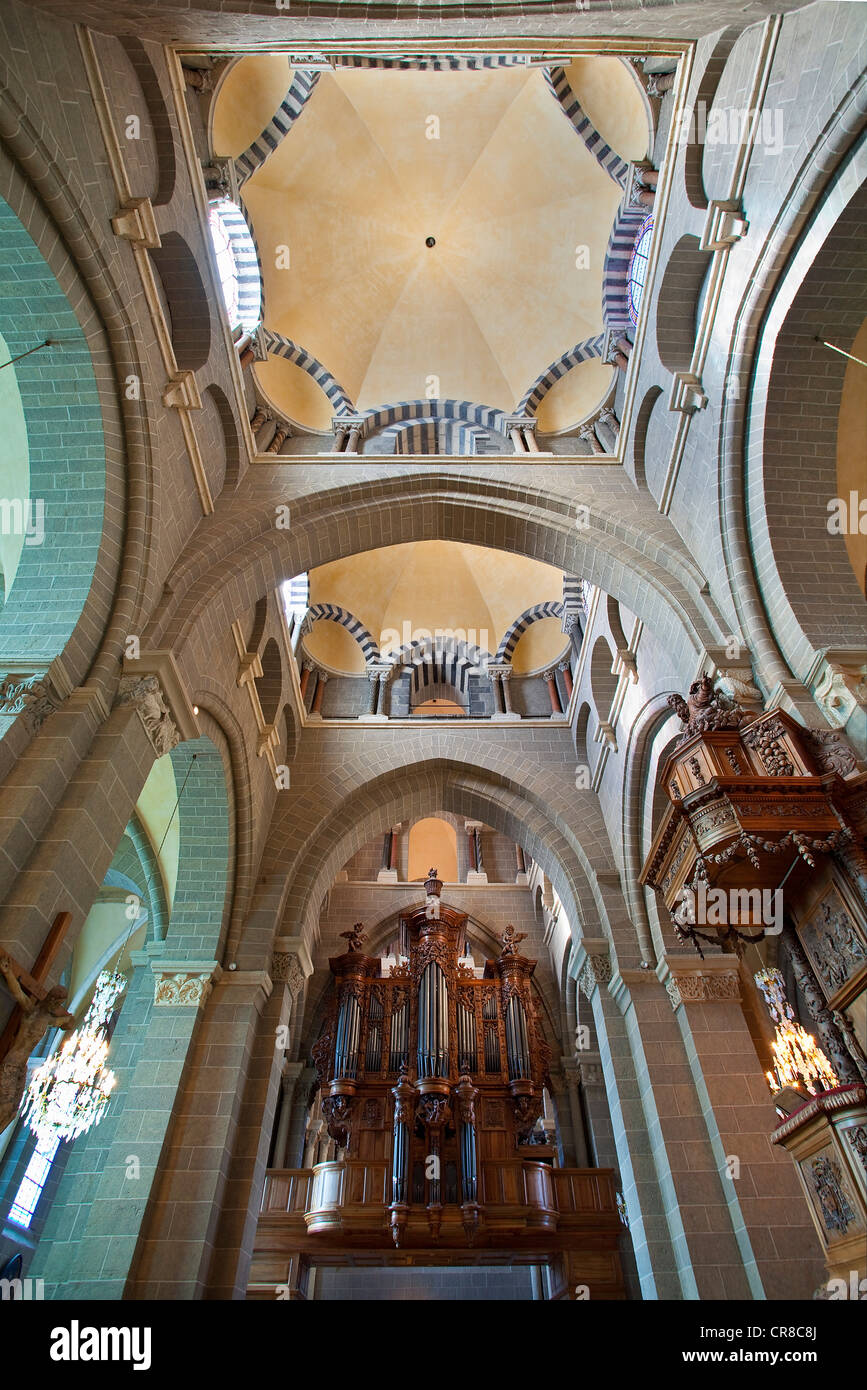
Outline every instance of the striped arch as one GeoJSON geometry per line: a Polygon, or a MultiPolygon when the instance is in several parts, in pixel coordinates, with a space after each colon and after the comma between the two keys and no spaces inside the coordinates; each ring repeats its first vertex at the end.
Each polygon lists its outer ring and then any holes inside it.
{"type": "Polygon", "coordinates": [[[361,648],[366,663],[381,661],[381,656],[378,644],[363,624],[348,611],[337,605],[324,603],[310,606],[302,623],[302,636],[308,632],[316,621],[331,621],[344,627],[353,637],[361,648]]]}
{"type": "Polygon", "coordinates": [[[625,190],[629,167],[628,162],[614,152],[598,133],[581,107],[567,80],[565,71],[562,67],[543,68],[543,74],[548,85],[567,118],[573,126],[589,152],[612,179],[625,190]]]}
{"type": "Polygon", "coordinates": [[[529,608],[517,618],[507,630],[497,650],[495,661],[500,662],[509,662],[520,638],[530,625],[540,620],[551,617],[562,618],[564,610],[563,605],[560,601],[545,601],[529,608]]]}
{"type": "Polygon", "coordinates": [[[407,667],[411,674],[411,688],[414,694],[433,685],[451,685],[463,695],[468,694],[468,678],[491,660],[490,654],[464,641],[456,641],[448,636],[435,634],[429,639],[420,639],[401,648],[395,659],[395,668],[407,667]]]}
{"type": "Polygon", "coordinates": [[[337,55],[329,60],[335,68],[417,70],[442,71],[465,71],[520,66],[529,67],[525,55],[489,55],[467,58],[454,55],[445,55],[438,57],[410,55],[399,58],[372,58],[356,55],[337,55]]]}
{"type": "Polygon", "coordinates": [[[239,187],[262,167],[281,142],[302,112],[314,89],[320,75],[319,71],[308,71],[300,69],[294,73],[292,81],[280,106],[266,127],[246,151],[236,158],[234,162],[239,187]]]}
{"type": "Polygon", "coordinates": [[[501,410],[471,402],[446,399],[434,399],[397,402],[370,410],[363,413],[362,438],[366,438],[391,425],[415,423],[422,420],[447,420],[472,424],[507,435],[506,414],[501,410]]]}
{"type": "Polygon", "coordinates": [[[607,329],[615,331],[631,330],[633,325],[629,312],[629,300],[628,291],[629,269],[637,235],[648,215],[647,209],[643,207],[630,207],[619,215],[611,234],[604,262],[602,295],[603,321],[607,329]]]}
{"type": "Polygon", "coordinates": [[[536,380],[522,398],[516,409],[516,414],[535,416],[541,401],[555,383],[580,363],[591,359],[601,357],[604,344],[604,333],[577,344],[548,367],[536,380]]]}
{"type": "Polygon", "coordinates": [[[429,454],[470,455],[475,453],[475,441],[480,437],[487,438],[487,431],[478,425],[471,425],[460,422],[446,422],[445,437],[441,439],[440,429],[443,422],[437,419],[410,422],[389,428],[382,432],[383,453],[393,453],[397,455],[429,454]]]}
{"type": "Polygon", "coordinates": [[[331,403],[336,413],[354,413],[354,407],[348,395],[344,389],[319,361],[298,345],[269,329],[265,329],[264,333],[267,350],[273,355],[282,357],[298,366],[312,377],[331,403]]]}

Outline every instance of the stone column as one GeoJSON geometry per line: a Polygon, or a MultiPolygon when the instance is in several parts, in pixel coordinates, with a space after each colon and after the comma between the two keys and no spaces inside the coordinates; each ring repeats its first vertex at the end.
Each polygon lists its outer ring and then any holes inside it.
{"type": "Polygon", "coordinates": [[[527,868],[524,853],[520,845],[515,844],[516,862],[516,876],[515,881],[516,885],[521,885],[526,886],[528,882],[527,868]]]}
{"type": "Polygon", "coordinates": [[[389,718],[389,711],[387,707],[389,703],[389,683],[391,674],[391,670],[381,670],[378,677],[379,693],[377,711],[380,718],[386,720],[389,718]]]}
{"type": "Polygon", "coordinates": [[[372,716],[376,714],[379,701],[379,692],[378,673],[375,668],[368,668],[367,675],[370,685],[370,695],[368,709],[368,715],[372,716]]]}
{"type": "Polygon", "coordinates": [[[354,424],[350,427],[345,452],[350,453],[357,453],[361,434],[361,426],[358,424],[354,424]]]}
{"type": "Polygon", "coordinates": [[[300,683],[300,693],[302,704],[306,703],[305,702],[311,673],[314,668],[312,661],[306,659],[302,661],[302,667],[300,683]]]}
{"type": "Polygon", "coordinates": [[[482,863],[480,834],[481,822],[475,821],[465,821],[465,827],[468,839],[469,868],[467,874],[467,885],[487,884],[488,878],[482,863]]]}
{"type": "Polygon", "coordinates": [[[384,838],[382,866],[377,876],[379,882],[398,883],[398,871],[399,835],[402,823],[398,823],[387,832],[384,838]]]}
{"type": "Polygon", "coordinates": [[[271,441],[268,446],[267,452],[273,454],[279,453],[285,441],[289,436],[291,432],[288,425],[283,422],[279,422],[271,441]]]}
{"type": "MultiPolygon", "coordinates": [[[[114,1104],[101,1124],[76,1142],[34,1260],[34,1273],[45,1280],[49,1294],[75,1298],[118,1300],[124,1296],[129,1271],[144,1229],[148,1206],[159,1186],[159,1170],[182,1077],[188,1065],[195,1026],[221,971],[216,961],[196,961],[168,953],[162,941],[132,953],[133,977],[112,1040],[110,1063],[117,1072],[124,1104],[114,1104]]],[[[190,1193],[195,1189],[199,1173],[186,1175],[190,1193]]]]}
{"type": "Polygon", "coordinates": [[[250,420],[250,428],[254,436],[259,431],[269,418],[268,414],[262,406],[258,405],[253,415],[250,420]]]}
{"type": "MultiPolygon", "coordinates": [[[[576,1060],[563,1057],[561,1065],[564,1081],[564,1087],[568,1103],[572,1137],[571,1154],[577,1167],[593,1167],[588,1149],[579,1094],[580,1066],[576,1060]]],[[[561,1137],[563,1118],[561,1114],[561,1137]]]]}
{"type": "Polygon", "coordinates": [[[489,674],[492,684],[494,696],[494,714],[501,714],[505,712],[505,707],[503,691],[499,669],[489,669],[489,674]]]}
{"type": "Polygon", "coordinates": [[[320,669],[317,669],[317,681],[311,711],[311,718],[322,719],[321,709],[324,695],[324,690],[329,678],[328,673],[320,669]]]}
{"type": "Polygon", "coordinates": [[[723,955],[701,959],[695,956],[667,955],[657,970],[666,987],[696,1086],[706,1099],[703,1109],[706,1131],[723,1177],[723,1188],[753,1297],[808,1299],[826,1276],[814,1227],[790,1158],[769,1140],[778,1122],[770,1093],[742,1008],[740,978],[736,957],[723,955]]]}
{"type": "Polygon", "coordinates": [[[598,439],[591,425],[585,425],[579,432],[579,438],[583,441],[590,445],[591,451],[594,455],[602,455],[604,450],[598,439]]]}
{"type": "Polygon", "coordinates": [[[281,1076],[280,1107],[272,1164],[273,1168],[283,1168],[295,1166],[287,1161],[287,1155],[296,1085],[303,1069],[303,1062],[284,1062],[281,1076]]]}
{"type": "Polygon", "coordinates": [[[553,669],[547,669],[542,674],[543,678],[547,683],[552,715],[553,716],[561,715],[563,712],[556,683],[555,673],[553,669]]]}
{"type": "Polygon", "coordinates": [[[566,686],[567,698],[571,700],[573,689],[573,681],[571,667],[568,661],[560,664],[558,669],[563,673],[565,686],[566,686]]]}

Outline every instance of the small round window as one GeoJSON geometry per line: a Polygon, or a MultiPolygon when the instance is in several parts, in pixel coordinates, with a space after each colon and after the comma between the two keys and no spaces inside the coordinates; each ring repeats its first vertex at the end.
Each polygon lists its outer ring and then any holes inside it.
{"type": "Polygon", "coordinates": [[[254,332],[259,323],[261,315],[261,284],[257,253],[245,219],[240,209],[231,200],[223,199],[210,204],[209,226],[230,326],[233,330],[239,327],[246,332],[254,332]]]}
{"type": "Polygon", "coordinates": [[[629,265],[628,282],[628,308],[632,323],[637,324],[640,307],[644,289],[648,265],[650,245],[653,229],[653,216],[649,215],[643,222],[637,236],[629,265]]]}

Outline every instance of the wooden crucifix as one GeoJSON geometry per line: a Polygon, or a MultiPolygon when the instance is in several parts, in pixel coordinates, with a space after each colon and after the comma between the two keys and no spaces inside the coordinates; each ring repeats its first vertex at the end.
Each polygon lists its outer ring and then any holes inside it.
{"type": "Polygon", "coordinates": [[[7,953],[0,950],[0,972],[16,1003],[0,1038],[0,1132],[12,1121],[17,1113],[27,1080],[27,1062],[34,1048],[49,1028],[59,1028],[67,1031],[74,1026],[74,1016],[65,1010],[66,989],[58,986],[46,991],[42,983],[57,953],[72,919],[72,913],[65,911],[56,915],[31,972],[27,971],[7,953]]]}

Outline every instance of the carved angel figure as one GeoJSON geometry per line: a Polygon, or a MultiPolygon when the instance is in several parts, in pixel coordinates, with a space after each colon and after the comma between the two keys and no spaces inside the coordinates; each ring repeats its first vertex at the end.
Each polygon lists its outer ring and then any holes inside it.
{"type": "Polygon", "coordinates": [[[340,934],[341,938],[346,939],[348,943],[347,951],[351,952],[356,952],[361,950],[362,944],[366,939],[366,934],[363,928],[363,924],[359,922],[353,925],[352,929],[340,934]]]}
{"type": "Polygon", "coordinates": [[[501,939],[503,944],[501,955],[505,956],[517,954],[519,943],[525,939],[528,934],[517,932],[512,924],[509,924],[501,939]]]}
{"type": "Polygon", "coordinates": [[[22,988],[8,955],[3,952],[0,956],[0,972],[22,1013],[17,1032],[8,1051],[0,1062],[0,1132],[10,1124],[17,1114],[27,1082],[27,1065],[29,1057],[48,1029],[59,1028],[67,1032],[74,1027],[74,1017],[63,1006],[68,993],[64,987],[57,986],[48,991],[44,1000],[30,997],[22,988]]]}

